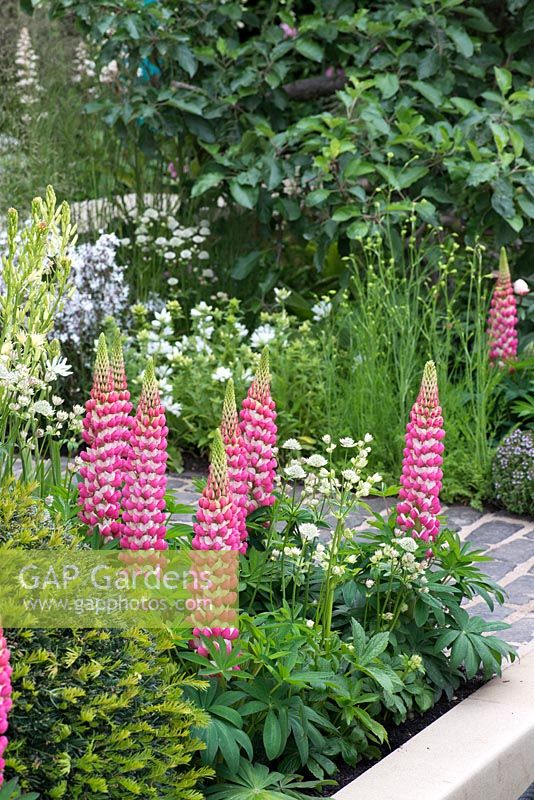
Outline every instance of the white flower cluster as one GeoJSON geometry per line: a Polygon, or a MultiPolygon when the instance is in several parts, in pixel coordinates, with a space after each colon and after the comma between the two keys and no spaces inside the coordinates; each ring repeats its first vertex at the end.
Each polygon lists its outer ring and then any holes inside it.
{"type": "Polygon", "coordinates": [[[313,320],[316,322],[320,322],[324,320],[329,317],[332,311],[333,306],[331,301],[326,297],[325,297],[313,305],[311,309],[313,316],[313,320]]]}
{"type": "Polygon", "coordinates": [[[135,227],[133,244],[139,249],[142,259],[151,264],[155,256],[161,258],[165,264],[169,276],[166,280],[171,287],[179,284],[180,270],[186,270],[190,281],[192,272],[199,283],[204,285],[217,281],[217,276],[209,264],[210,256],[204,245],[211,233],[210,224],[207,219],[201,219],[198,225],[182,226],[174,216],[166,211],[150,207],[140,213],[135,227]]]}
{"type": "MultiPolygon", "coordinates": [[[[38,72],[38,57],[33,47],[30,35],[27,28],[23,27],[20,32],[18,38],[15,57],[16,71],[16,85],[18,92],[18,101],[24,106],[28,108],[35,104],[39,99],[42,89],[39,79],[38,72]]],[[[23,122],[29,119],[28,115],[24,115],[23,122]]]]}
{"type": "MultiPolygon", "coordinates": [[[[82,428],[81,418],[85,408],[76,405],[70,413],[60,408],[65,401],[60,397],[53,394],[51,384],[55,382],[59,376],[71,375],[71,369],[64,358],[58,356],[46,362],[42,378],[36,377],[25,364],[17,363],[15,352],[9,352],[9,348],[5,346],[0,355],[0,392],[4,401],[8,400],[7,406],[12,416],[24,422],[33,423],[35,437],[39,439],[45,435],[59,437],[66,429],[77,434],[82,428]]],[[[27,427],[19,432],[22,439],[30,438],[26,446],[31,450],[35,449],[36,443],[32,441],[27,427]]],[[[31,341],[31,346],[38,348],[43,346],[37,341],[31,341]]]]}
{"type": "MultiPolygon", "coordinates": [[[[96,76],[96,65],[90,54],[85,42],[81,40],[76,47],[73,60],[73,66],[72,81],[76,84],[84,84],[93,81],[96,76]]],[[[93,87],[90,87],[90,95],[94,92],[93,87]]]]}
{"type": "Polygon", "coordinates": [[[117,263],[117,253],[120,243],[115,234],[103,234],[93,243],[85,243],[72,248],[70,255],[72,262],[70,281],[72,290],[62,310],[56,318],[56,335],[61,342],[75,349],[86,348],[88,357],[91,357],[92,344],[107,316],[122,320],[128,307],[129,291],[125,275],[125,267],[117,263]]]}
{"type": "MultiPolygon", "coordinates": [[[[375,485],[382,481],[382,475],[364,476],[370,450],[371,435],[367,433],[363,439],[356,441],[349,437],[339,439],[339,445],[348,451],[353,449],[355,453],[351,458],[347,452],[344,465],[338,468],[331,463],[331,455],[338,445],[329,434],[322,437],[325,453],[314,453],[308,456],[298,455],[303,448],[296,438],[287,439],[280,447],[294,456],[283,469],[283,495],[294,498],[300,512],[305,511],[314,521],[299,522],[298,529],[302,546],[299,550],[294,565],[295,569],[304,571],[316,566],[336,580],[344,575],[348,567],[356,562],[357,556],[345,545],[352,545],[353,533],[347,526],[346,521],[349,513],[362,497],[367,496],[375,485]],[[336,532],[329,531],[324,521],[328,516],[336,520],[336,532]],[[302,483],[300,494],[295,482],[302,483]],[[321,539],[321,527],[326,529],[325,534],[321,539]]],[[[288,546],[282,547],[276,542],[279,553],[290,559],[295,555],[288,546]]]]}
{"type": "Polygon", "coordinates": [[[118,79],[119,75],[119,67],[118,62],[114,59],[103,66],[100,72],[99,79],[102,84],[111,84],[115,83],[118,79]]]}
{"type": "Polygon", "coordinates": [[[139,303],[132,307],[132,314],[141,326],[135,340],[129,339],[128,347],[155,358],[157,376],[164,395],[164,405],[178,415],[181,407],[177,402],[183,389],[181,376],[194,367],[196,375],[209,376],[213,384],[223,383],[232,377],[239,384],[247,384],[251,381],[259,359],[259,351],[265,345],[262,336],[268,328],[268,340],[282,347],[287,340],[287,331],[290,324],[289,316],[282,312],[262,318],[259,328],[250,334],[246,326],[237,300],[231,300],[221,304],[211,305],[202,300],[190,310],[190,331],[186,334],[176,335],[174,321],[183,315],[177,300],[171,300],[165,306],[153,298],[150,305],[139,303]]]}
{"type": "Polygon", "coordinates": [[[381,544],[369,559],[373,569],[373,573],[377,579],[379,575],[387,578],[394,573],[408,586],[417,585],[421,593],[428,593],[427,580],[425,573],[429,566],[427,559],[419,560],[415,554],[418,548],[418,543],[411,537],[403,537],[393,540],[391,544],[381,544]]]}
{"type": "MultiPolygon", "coordinates": [[[[350,437],[343,437],[338,442],[344,449],[356,449],[356,453],[339,472],[329,463],[327,458],[318,452],[308,457],[293,458],[285,468],[284,472],[286,479],[304,481],[303,496],[310,507],[319,507],[327,501],[334,506],[348,493],[352,502],[369,494],[374,486],[382,481],[382,476],[378,473],[362,478],[363,471],[367,465],[370,447],[366,446],[372,441],[372,436],[367,433],[362,440],[355,441],[350,437]]],[[[282,449],[293,451],[301,451],[301,444],[295,439],[289,439],[282,444],[282,449]]],[[[326,453],[330,455],[338,446],[327,433],[322,439],[326,447],[326,453]]]]}

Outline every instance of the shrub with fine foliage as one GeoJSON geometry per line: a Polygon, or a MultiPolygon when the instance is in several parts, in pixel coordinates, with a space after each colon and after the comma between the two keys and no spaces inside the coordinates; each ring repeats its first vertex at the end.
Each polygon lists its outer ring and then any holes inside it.
{"type": "Polygon", "coordinates": [[[517,429],[506,437],[498,449],[493,464],[493,480],[496,500],[510,511],[519,514],[532,514],[534,509],[534,432],[517,429]]]}

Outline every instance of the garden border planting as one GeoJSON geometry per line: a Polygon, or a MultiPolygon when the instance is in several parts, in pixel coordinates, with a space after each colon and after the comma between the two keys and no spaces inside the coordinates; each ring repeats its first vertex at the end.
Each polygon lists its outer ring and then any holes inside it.
{"type": "Polygon", "coordinates": [[[366,797],[375,800],[453,800],[515,800],[534,780],[534,660],[534,644],[522,649],[520,660],[506,669],[501,678],[495,678],[412,739],[333,795],[334,800],[359,800],[366,797]],[[432,770],[422,768],[430,759],[432,770]]]}

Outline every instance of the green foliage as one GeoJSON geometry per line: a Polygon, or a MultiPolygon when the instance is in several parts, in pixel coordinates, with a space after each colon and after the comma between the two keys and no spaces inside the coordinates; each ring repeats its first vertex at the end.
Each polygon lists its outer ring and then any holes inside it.
{"type": "Polygon", "coordinates": [[[221,639],[202,639],[209,655],[200,656],[179,645],[177,660],[211,681],[206,696],[189,689],[189,695],[212,715],[210,726],[199,734],[206,744],[205,759],[216,766],[218,783],[208,791],[208,797],[254,797],[253,790],[275,791],[276,775],[268,775],[266,766],[257,773],[257,761],[286,776],[288,783],[300,778],[299,773],[312,774],[319,785],[338,771],[341,763],[353,765],[361,758],[379,756],[379,745],[387,741],[387,726],[428,710],[443,693],[451,698],[461,681],[482,673],[487,678],[500,673],[503,660],[515,658],[515,650],[493,634],[508,627],[505,623],[487,621],[462,609],[462,603],[479,595],[491,609],[504,601],[504,593],[480,568],[490,559],[445,529],[433,544],[430,558],[427,543],[394,534],[395,513],[388,519],[377,513],[371,530],[355,535],[348,523],[348,506],[325,498],[317,506],[306,488],[299,498],[289,483],[271,511],[263,509],[250,524],[250,548],[242,563],[240,592],[245,612],[241,614],[239,647],[227,648],[221,639]],[[331,622],[322,609],[329,585],[333,585],[331,622]],[[334,506],[338,507],[340,523],[331,529],[334,506]]]}
{"type": "Polygon", "coordinates": [[[358,439],[368,432],[374,436],[373,466],[393,482],[400,473],[405,426],[424,364],[432,356],[438,365],[440,394],[446,429],[444,498],[478,503],[491,495],[491,464],[494,446],[509,423],[509,408],[502,388],[528,399],[529,361],[518,362],[513,378],[489,367],[485,329],[491,280],[491,263],[482,246],[461,249],[453,235],[442,240],[432,232],[418,233],[413,220],[386,244],[380,237],[366,237],[345,267],[350,278],[345,291],[325,296],[310,309],[304,304],[299,316],[291,312],[296,293],[275,294],[275,301],[253,326],[237,299],[194,306],[191,316],[175,313],[176,301],[169,301],[166,312],[153,316],[141,305],[134,307],[137,328],[127,342],[127,365],[132,378],[148,351],[155,356],[174,441],[179,448],[206,450],[213,429],[219,424],[226,377],[234,377],[238,398],[243,396],[257,360],[258,342],[267,334],[272,352],[273,396],[282,412],[278,419],[280,442],[301,432],[300,442],[307,451],[327,432],[336,438],[348,434],[358,439]]]}
{"type": "Polygon", "coordinates": [[[311,796],[306,793],[302,793],[302,789],[313,788],[318,784],[313,781],[302,781],[301,776],[286,775],[279,772],[272,772],[264,765],[242,761],[236,771],[221,767],[220,774],[221,782],[207,790],[207,797],[211,800],[305,800],[311,796]]]}
{"type": "Polygon", "coordinates": [[[0,486],[0,547],[14,547],[18,549],[45,549],[59,547],[76,546],[79,541],[74,532],[66,530],[61,519],[51,516],[49,509],[42,500],[36,497],[37,484],[26,484],[21,481],[12,480],[4,486],[0,486]]]}
{"type": "Polygon", "coordinates": [[[532,94],[527,50],[533,38],[531,4],[508,2],[505,6],[444,0],[434,4],[401,0],[366,5],[355,0],[314,0],[313,5],[257,2],[252,4],[186,1],[178,7],[170,0],[147,4],[139,0],[101,0],[90,4],[68,0],[28,0],[25,6],[42,6],[58,17],[70,13],[100,50],[102,62],[119,62],[118,91],[95,101],[89,107],[150,155],[165,152],[192,187],[193,198],[221,191],[236,205],[255,212],[256,218],[272,232],[281,221],[314,245],[316,266],[323,267],[330,242],[340,240],[343,246],[405,218],[415,210],[419,222],[452,225],[472,240],[480,230],[500,243],[533,239],[534,189],[529,161],[533,152],[532,94]],[[294,36],[284,35],[281,24],[297,29],[294,36]]]}
{"type": "Polygon", "coordinates": [[[38,790],[44,800],[95,798],[132,798],[137,797],[200,800],[202,794],[195,788],[200,779],[212,774],[208,767],[195,768],[190,763],[203,744],[192,734],[192,727],[206,724],[207,716],[183,697],[183,686],[199,681],[182,680],[168,652],[169,642],[141,631],[73,630],[8,630],[7,637],[13,657],[13,708],[10,714],[10,740],[6,755],[6,775],[17,775],[23,788],[38,790]]]}
{"type": "Polygon", "coordinates": [[[3,783],[0,789],[0,800],[38,800],[39,796],[37,793],[23,793],[20,789],[17,778],[3,783]]]}

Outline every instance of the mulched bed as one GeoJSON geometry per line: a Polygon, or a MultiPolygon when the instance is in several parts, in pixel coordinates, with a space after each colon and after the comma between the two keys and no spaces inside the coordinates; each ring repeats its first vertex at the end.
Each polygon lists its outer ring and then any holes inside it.
{"type": "MultiPolygon", "coordinates": [[[[487,681],[481,676],[476,676],[475,678],[463,684],[459,687],[451,701],[443,697],[438,703],[424,714],[413,718],[398,726],[385,724],[388,734],[389,743],[381,746],[382,757],[386,756],[408,741],[484,685],[487,681]]],[[[339,789],[351,782],[375,765],[379,761],[366,759],[361,761],[354,767],[343,765],[340,770],[333,778],[338,784],[337,788],[327,787],[323,793],[323,797],[329,797],[339,789]]]]}

